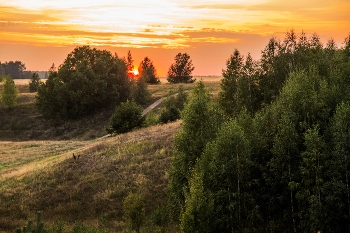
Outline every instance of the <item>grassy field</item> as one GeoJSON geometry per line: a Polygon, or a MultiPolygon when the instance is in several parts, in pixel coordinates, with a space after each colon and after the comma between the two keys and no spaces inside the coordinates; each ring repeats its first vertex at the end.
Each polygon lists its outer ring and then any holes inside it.
{"type": "MultiPolygon", "coordinates": [[[[144,198],[147,218],[142,230],[144,232],[153,232],[156,227],[152,219],[153,213],[166,202],[168,176],[167,171],[170,167],[171,157],[173,153],[173,137],[180,128],[180,121],[164,125],[160,125],[139,129],[129,133],[101,139],[100,137],[106,134],[105,128],[108,124],[112,109],[78,121],[68,121],[57,125],[45,120],[35,108],[35,93],[28,93],[28,80],[14,80],[20,91],[17,107],[9,110],[0,105],[0,232],[12,232],[15,228],[24,224],[28,218],[34,218],[37,210],[42,210],[44,223],[48,225],[62,221],[66,223],[68,227],[78,221],[82,221],[89,226],[96,227],[102,227],[112,232],[125,232],[125,227],[122,216],[122,201],[129,192],[141,193],[144,198]],[[75,163],[72,157],[73,152],[81,157],[75,163]]],[[[177,90],[178,85],[165,84],[162,80],[162,84],[149,86],[154,99],[166,96],[170,90],[177,90]]],[[[219,78],[202,78],[205,85],[212,90],[213,94],[218,93],[220,87],[219,78]]],[[[195,84],[185,84],[184,88],[189,91],[195,84]]],[[[174,228],[170,225],[165,232],[174,232],[174,228]]]]}

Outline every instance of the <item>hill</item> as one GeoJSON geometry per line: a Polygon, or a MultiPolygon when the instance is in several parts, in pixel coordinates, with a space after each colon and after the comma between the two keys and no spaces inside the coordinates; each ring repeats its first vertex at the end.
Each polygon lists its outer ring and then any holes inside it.
{"type": "MultiPolygon", "coordinates": [[[[14,80],[20,92],[16,108],[8,110],[0,103],[0,211],[0,232],[11,232],[17,227],[24,225],[28,218],[35,218],[35,213],[39,210],[43,211],[43,221],[47,227],[60,221],[67,224],[67,228],[80,221],[90,227],[101,227],[112,232],[125,232],[122,206],[123,200],[129,192],[141,193],[144,198],[147,220],[142,229],[155,229],[152,219],[153,213],[166,202],[168,178],[167,172],[170,167],[173,150],[173,139],[174,135],[180,127],[180,121],[164,125],[160,125],[139,129],[129,133],[105,138],[99,138],[106,134],[105,128],[109,125],[109,119],[114,109],[109,109],[78,121],[52,122],[45,120],[37,110],[35,106],[35,93],[28,93],[28,80],[14,80]],[[77,162],[73,160],[73,153],[81,156],[77,162]]],[[[152,101],[165,96],[172,90],[176,90],[178,85],[162,84],[148,87],[153,97],[152,101]]],[[[214,92],[219,89],[219,81],[208,78],[207,82],[214,92]]],[[[191,90],[194,84],[185,85],[186,90],[191,90]]]]}
{"type": "Polygon", "coordinates": [[[145,203],[146,213],[150,214],[160,205],[166,201],[167,184],[168,180],[167,171],[170,166],[171,155],[173,150],[172,145],[173,136],[180,126],[180,121],[169,124],[145,128],[113,137],[88,141],[31,141],[18,143],[0,142],[0,147],[5,149],[0,155],[2,162],[0,184],[1,189],[0,196],[0,231],[9,231],[24,224],[29,217],[33,218],[36,210],[42,210],[45,224],[61,221],[71,224],[77,221],[82,221],[91,226],[97,226],[102,218],[105,227],[120,232],[124,229],[122,205],[123,198],[131,191],[141,193],[146,201],[145,203]],[[75,164],[71,154],[80,155],[79,159],[75,164]]]}

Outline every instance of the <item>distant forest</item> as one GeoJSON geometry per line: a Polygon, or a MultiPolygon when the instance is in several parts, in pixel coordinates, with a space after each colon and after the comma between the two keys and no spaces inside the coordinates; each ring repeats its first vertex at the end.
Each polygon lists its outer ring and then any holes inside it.
{"type": "Polygon", "coordinates": [[[32,75],[34,73],[38,73],[40,79],[41,78],[42,79],[47,78],[47,72],[45,71],[27,71],[24,63],[20,61],[10,61],[4,63],[0,62],[0,75],[10,76],[11,78],[16,79],[29,79],[32,75]]]}

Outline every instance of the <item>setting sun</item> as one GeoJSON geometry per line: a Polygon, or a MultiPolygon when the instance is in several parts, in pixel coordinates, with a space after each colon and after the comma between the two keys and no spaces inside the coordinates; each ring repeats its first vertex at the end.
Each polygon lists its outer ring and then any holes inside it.
{"type": "Polygon", "coordinates": [[[131,71],[134,75],[135,76],[139,75],[139,73],[137,69],[135,69],[131,71]]]}

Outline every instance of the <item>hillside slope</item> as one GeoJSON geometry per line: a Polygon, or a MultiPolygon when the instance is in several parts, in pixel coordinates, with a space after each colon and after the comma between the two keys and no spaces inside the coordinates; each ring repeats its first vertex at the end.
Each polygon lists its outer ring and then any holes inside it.
{"type": "Polygon", "coordinates": [[[160,205],[165,202],[167,189],[168,176],[166,171],[170,166],[171,156],[173,152],[172,143],[174,135],[180,126],[180,121],[173,123],[140,129],[123,135],[90,141],[60,142],[51,142],[57,150],[50,150],[47,146],[48,142],[33,141],[13,143],[2,142],[1,147],[3,148],[2,157],[11,157],[16,158],[0,170],[0,231],[12,231],[15,227],[23,225],[29,217],[33,218],[37,210],[43,210],[44,221],[47,225],[59,221],[65,221],[68,225],[80,220],[91,226],[97,226],[103,222],[104,227],[114,232],[122,232],[125,228],[122,218],[122,200],[130,192],[137,192],[142,194],[145,200],[146,212],[148,216],[160,205]],[[20,164],[14,165],[24,154],[33,156],[20,164]],[[77,155],[81,155],[78,161],[74,162],[72,155],[73,151],[77,155]],[[41,150],[43,155],[39,156],[41,150]]]}

